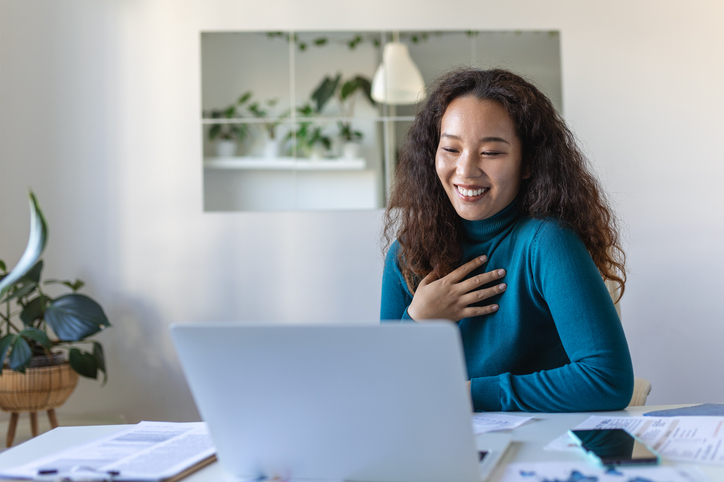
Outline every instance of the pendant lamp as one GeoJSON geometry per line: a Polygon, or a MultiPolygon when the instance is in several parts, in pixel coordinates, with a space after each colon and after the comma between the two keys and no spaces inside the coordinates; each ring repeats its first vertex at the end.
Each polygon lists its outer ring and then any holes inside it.
{"type": "Polygon", "coordinates": [[[383,53],[383,60],[374,75],[371,90],[371,96],[376,102],[394,105],[416,104],[425,98],[425,85],[420,71],[411,58],[407,45],[400,42],[396,33],[394,41],[386,44],[383,53]]]}

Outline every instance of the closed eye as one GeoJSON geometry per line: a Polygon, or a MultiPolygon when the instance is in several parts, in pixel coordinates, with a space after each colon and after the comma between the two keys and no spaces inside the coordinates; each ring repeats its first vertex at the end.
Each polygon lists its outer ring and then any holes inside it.
{"type": "Polygon", "coordinates": [[[458,152],[457,149],[452,148],[448,147],[443,147],[442,150],[447,152],[454,153],[458,152]]]}
{"type": "Polygon", "coordinates": [[[481,155],[489,157],[496,156],[504,154],[503,152],[493,151],[485,151],[481,153],[481,155]]]}

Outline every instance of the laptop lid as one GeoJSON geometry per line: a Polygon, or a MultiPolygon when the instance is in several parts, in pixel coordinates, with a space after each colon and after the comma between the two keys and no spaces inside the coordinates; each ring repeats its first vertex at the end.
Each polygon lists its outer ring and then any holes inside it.
{"type": "Polygon", "coordinates": [[[466,378],[459,332],[451,323],[348,325],[292,325],[209,322],[171,325],[171,331],[191,392],[216,444],[219,461],[225,470],[238,477],[289,477],[362,481],[437,482],[442,480],[479,481],[478,457],[472,428],[469,396],[464,387],[466,378]]]}

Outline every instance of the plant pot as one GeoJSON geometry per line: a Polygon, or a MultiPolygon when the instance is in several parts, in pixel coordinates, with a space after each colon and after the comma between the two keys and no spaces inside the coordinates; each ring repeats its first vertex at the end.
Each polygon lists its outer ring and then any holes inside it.
{"type": "Polygon", "coordinates": [[[221,139],[216,141],[215,147],[216,157],[235,157],[237,149],[237,145],[236,141],[230,140],[225,140],[221,139]]]}
{"type": "Polygon", "coordinates": [[[309,155],[310,159],[315,160],[321,160],[325,158],[326,151],[324,146],[319,144],[314,144],[311,148],[309,155]]]}
{"type": "Polygon", "coordinates": [[[0,378],[0,409],[11,413],[6,440],[7,448],[12,445],[20,412],[30,412],[31,427],[32,435],[36,436],[38,432],[37,411],[47,411],[52,429],[59,425],[54,410],[65,403],[77,386],[79,375],[64,361],[58,365],[56,357],[38,357],[50,359],[40,363],[51,363],[46,366],[29,367],[24,374],[3,368],[0,378]]]}
{"type": "Polygon", "coordinates": [[[360,144],[353,142],[349,141],[344,143],[342,147],[342,157],[345,159],[356,159],[360,157],[360,144]]]}
{"type": "Polygon", "coordinates": [[[280,144],[278,140],[266,137],[265,141],[263,154],[265,158],[269,159],[278,158],[280,153],[280,144]]]}
{"type": "Polygon", "coordinates": [[[76,387],[79,376],[70,366],[67,362],[57,365],[28,368],[25,374],[13,371],[8,368],[4,368],[0,380],[0,409],[9,412],[33,412],[54,409],[65,403],[76,387]]]}

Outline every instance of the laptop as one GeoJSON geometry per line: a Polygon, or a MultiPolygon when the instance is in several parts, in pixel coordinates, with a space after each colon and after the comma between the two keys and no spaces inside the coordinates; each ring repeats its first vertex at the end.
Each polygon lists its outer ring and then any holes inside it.
{"type": "Polygon", "coordinates": [[[443,480],[479,482],[489,473],[509,442],[500,443],[481,460],[483,453],[477,450],[471,419],[471,406],[465,383],[467,379],[459,333],[453,324],[442,322],[419,324],[300,325],[205,322],[172,324],[171,332],[191,393],[216,445],[218,461],[226,472],[240,479],[286,478],[384,482],[438,482],[443,480]]]}

